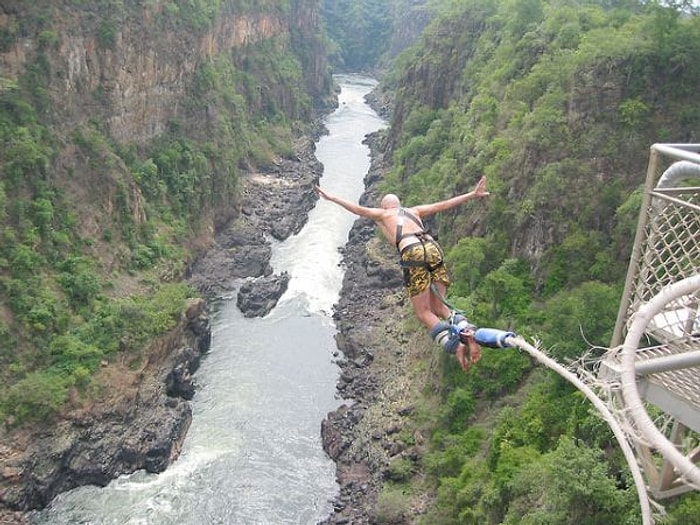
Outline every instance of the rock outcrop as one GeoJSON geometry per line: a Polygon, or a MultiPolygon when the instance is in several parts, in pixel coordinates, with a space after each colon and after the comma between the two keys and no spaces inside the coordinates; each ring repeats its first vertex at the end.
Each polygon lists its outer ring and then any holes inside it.
{"type": "MultiPolygon", "coordinates": [[[[182,31],[178,18],[188,16],[186,11],[164,9],[166,2],[151,2],[141,5],[109,9],[63,1],[36,0],[30,4],[16,0],[7,0],[0,5],[0,29],[4,38],[0,50],[0,65],[6,77],[17,78],[39,54],[46,56],[53,72],[48,93],[60,101],[61,125],[70,130],[100,116],[104,117],[110,137],[120,144],[143,143],[166,132],[173,120],[181,119],[188,110],[186,97],[196,70],[217,56],[273,39],[288,41],[292,31],[303,32],[310,46],[318,40],[318,3],[312,0],[295,0],[294,8],[307,15],[292,26],[287,13],[265,2],[256,9],[223,8],[220,13],[205,13],[194,8],[192,14],[202,18],[197,30],[182,31]],[[51,20],[51,29],[34,35],[32,24],[41,24],[40,20],[51,20]]],[[[329,77],[323,49],[312,49],[306,71],[308,88],[312,97],[327,97],[329,77]]],[[[280,102],[294,97],[280,96],[280,102]]]]}
{"type": "Polygon", "coordinates": [[[280,241],[299,232],[308,219],[308,213],[314,206],[318,198],[312,188],[321,178],[323,166],[315,157],[315,147],[312,136],[297,140],[295,156],[287,159],[279,159],[266,170],[247,174],[241,182],[242,201],[240,214],[217,233],[211,246],[191,265],[188,282],[209,299],[221,297],[234,291],[242,278],[270,276],[273,272],[270,262],[272,252],[270,237],[280,241]]]}
{"type": "Polygon", "coordinates": [[[0,453],[0,521],[4,523],[21,518],[6,511],[35,509],[45,507],[57,494],[85,484],[105,485],[119,475],[142,469],[151,472],[162,472],[178,455],[192,418],[189,402],[193,386],[191,376],[198,366],[201,355],[209,350],[211,338],[208,315],[205,310],[205,303],[202,299],[192,301],[179,326],[166,337],[154,342],[148,359],[136,370],[126,364],[105,366],[99,375],[105,392],[90,403],[65,412],[61,420],[50,426],[28,429],[13,434],[11,442],[6,439],[0,453]]]}
{"type": "Polygon", "coordinates": [[[276,305],[279,299],[287,289],[290,278],[288,272],[283,272],[282,274],[259,278],[249,278],[242,284],[238,292],[237,301],[237,305],[245,317],[263,317],[269,313],[276,305]]]}

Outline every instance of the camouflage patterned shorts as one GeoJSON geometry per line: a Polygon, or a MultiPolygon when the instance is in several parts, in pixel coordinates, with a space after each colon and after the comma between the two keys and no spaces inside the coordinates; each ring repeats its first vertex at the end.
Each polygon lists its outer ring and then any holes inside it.
{"type": "Polygon", "coordinates": [[[417,243],[404,248],[401,254],[401,262],[403,267],[404,281],[409,297],[413,297],[421,293],[427,289],[431,282],[442,282],[446,287],[450,285],[450,281],[447,269],[443,261],[443,256],[440,247],[433,240],[427,240],[422,243],[417,243]],[[403,266],[403,263],[426,263],[429,267],[421,266],[403,266]]]}

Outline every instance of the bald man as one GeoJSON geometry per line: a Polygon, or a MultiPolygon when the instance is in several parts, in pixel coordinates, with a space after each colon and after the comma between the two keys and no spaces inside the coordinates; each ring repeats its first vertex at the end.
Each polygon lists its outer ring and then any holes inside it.
{"type": "Polygon", "coordinates": [[[379,227],[386,239],[396,245],[404,275],[404,284],[417,318],[428,330],[431,337],[447,352],[455,355],[461,367],[466,371],[481,357],[481,348],[472,338],[474,327],[462,315],[451,312],[442,300],[450,281],[441,247],[423,226],[423,218],[453,208],[470,200],[488,196],[486,189],[486,177],[482,177],[473,191],[438,202],[406,208],[401,206],[399,198],[393,194],[387,194],[381,200],[379,208],[362,206],[326,192],[316,185],[315,189],[320,197],[335,203],[356,215],[372,219],[379,227]],[[440,294],[431,293],[432,282],[440,294]],[[469,357],[462,340],[466,341],[469,347],[469,357]]]}

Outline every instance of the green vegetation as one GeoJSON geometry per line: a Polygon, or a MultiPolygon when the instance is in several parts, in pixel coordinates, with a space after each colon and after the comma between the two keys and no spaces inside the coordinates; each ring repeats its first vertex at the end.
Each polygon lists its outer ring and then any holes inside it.
{"type": "MultiPolygon", "coordinates": [[[[168,0],[162,3],[162,12],[166,20],[196,31],[203,31],[211,28],[219,14],[225,9],[240,13],[252,12],[256,13],[270,11],[278,12],[285,15],[290,10],[290,0],[168,0]]],[[[105,0],[108,2],[121,3],[121,0],[105,0]]]]}
{"type": "MultiPolygon", "coordinates": [[[[191,76],[181,78],[181,111],[167,123],[167,129],[146,142],[116,142],[109,132],[115,80],[102,75],[96,88],[74,85],[87,109],[60,106],[66,81],[65,57],[58,56],[67,33],[62,7],[77,20],[82,18],[86,37],[95,39],[97,56],[120,53],[123,26],[138,31],[147,16],[159,32],[145,36],[157,43],[174,33],[184,38],[210,30],[223,11],[268,13],[285,21],[291,7],[288,1],[185,1],[151,2],[65,0],[65,5],[34,3],[0,34],[0,47],[8,49],[27,36],[37,42],[36,49],[28,54],[23,72],[15,78],[0,77],[0,361],[4,387],[0,396],[0,424],[11,426],[54,417],[68,400],[92,395],[95,371],[106,363],[117,361],[136,364],[146,358],[150,343],[173,328],[195,292],[180,284],[193,239],[222,215],[229,216],[237,203],[241,167],[264,167],[277,157],[293,155],[293,129],[303,129],[313,110],[304,67],[284,31],[233,50],[225,49],[200,62],[191,76]]],[[[316,36],[295,35],[295,42],[308,52],[316,36]]]]}
{"type": "MultiPolygon", "coordinates": [[[[25,39],[35,42],[20,76],[0,75],[0,366],[0,420],[6,427],[56,416],[69,398],[91,395],[96,369],[118,359],[135,365],[145,358],[149,343],[172,328],[194,292],[180,283],[193,237],[236,206],[240,171],[292,153],[293,132],[312,112],[308,73],[315,68],[321,38],[293,27],[292,32],[213,53],[177,86],[184,95],[166,129],[144,142],[114,141],[107,120],[114,116],[112,79],[99,78],[93,87],[72,86],[86,109],[60,106],[68,74],[58,54],[69,35],[59,22],[79,12],[100,61],[119,52],[122,27],[142,28],[151,45],[183,42],[183,49],[195,49],[223,12],[262,12],[288,20],[298,6],[294,2],[269,0],[63,1],[23,5],[26,15],[0,29],[0,52],[6,52],[25,39]]],[[[700,22],[685,2],[670,8],[655,3],[533,0],[437,0],[430,2],[435,18],[418,44],[398,58],[383,83],[397,94],[389,146],[393,163],[384,188],[400,194],[408,205],[469,190],[481,174],[489,175],[490,202],[440,215],[437,226],[455,281],[449,300],[481,325],[507,327],[538,340],[560,361],[579,360],[582,351],[608,345],[636,222],[648,146],[659,141],[688,142],[700,126],[697,91],[700,80],[700,22]]],[[[577,391],[518,352],[485,349],[481,363],[465,376],[452,360],[442,359],[412,418],[426,439],[421,457],[397,457],[389,466],[375,513],[380,523],[405,523],[415,501],[432,501],[420,519],[427,524],[528,524],[639,523],[636,495],[611,432],[577,391]]],[[[326,27],[337,65],[358,70],[377,67],[395,35],[399,11],[410,12],[411,0],[325,1],[326,27]]],[[[695,494],[670,502],[663,525],[690,524],[700,510],[700,498],[695,494]]],[[[403,445],[414,446],[415,434],[404,428],[403,445]]]]}
{"type": "MultiPolygon", "coordinates": [[[[472,188],[482,173],[488,175],[491,196],[487,207],[476,203],[440,216],[437,229],[455,280],[448,299],[482,326],[512,328],[528,338],[537,339],[558,362],[578,361],[584,352],[600,353],[610,342],[634,234],[649,145],[658,142],[692,142],[700,121],[694,89],[700,79],[700,65],[687,60],[685,50],[700,46],[700,19],[654,3],[555,2],[546,0],[434,1],[436,16],[420,43],[401,55],[383,83],[397,95],[388,147],[394,159],[381,191],[398,193],[407,205],[441,199],[472,188]]],[[[555,375],[536,367],[520,352],[485,350],[481,363],[465,376],[452,360],[446,360],[434,387],[419,403],[436,408],[415,415],[413,423],[430,435],[425,454],[412,465],[390,465],[390,478],[375,510],[380,523],[402,523],[401,513],[426,492],[436,499],[419,521],[426,524],[525,524],[640,523],[640,510],[628,469],[610,432],[580,393],[555,375]]],[[[669,501],[666,523],[682,523],[698,505],[696,494],[669,501]]]]}
{"type": "Polygon", "coordinates": [[[164,285],[157,288],[152,296],[131,297],[117,301],[95,295],[100,286],[94,273],[86,273],[80,276],[66,273],[59,280],[68,290],[70,296],[80,304],[92,302],[82,323],[71,326],[69,320],[59,318],[66,312],[58,296],[43,290],[29,298],[28,312],[19,312],[18,318],[26,320],[23,326],[39,335],[30,339],[37,347],[32,351],[19,355],[4,355],[3,380],[9,386],[0,397],[0,415],[5,421],[9,416],[15,425],[28,420],[49,418],[64,406],[71,388],[85,389],[90,383],[92,375],[102,363],[120,353],[138,357],[152,340],[174,328],[186,306],[186,299],[194,293],[184,285],[164,285]]]}

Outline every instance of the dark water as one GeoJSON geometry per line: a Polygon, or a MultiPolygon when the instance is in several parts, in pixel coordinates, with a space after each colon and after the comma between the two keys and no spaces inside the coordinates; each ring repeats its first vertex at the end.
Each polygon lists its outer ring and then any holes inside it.
{"type": "MultiPolygon", "coordinates": [[[[355,217],[329,202],[321,201],[310,214],[308,223],[298,235],[272,247],[274,272],[288,271],[291,276],[289,288],[276,308],[265,318],[245,319],[237,309],[234,298],[223,301],[212,318],[212,348],[196,375],[198,390],[193,402],[193,420],[180,457],[166,472],[157,475],[140,472],[116,480],[105,488],[83,487],[59,496],[49,508],[33,517],[34,524],[176,524],[180,525],[237,524],[314,524],[326,518],[332,510],[331,501],[338,493],[334,464],[321,449],[320,426],[326,414],[339,406],[335,390],[339,369],[334,362],[336,330],[330,315],[339,294],[343,276],[338,248],[344,245],[355,217]]],[[[369,150],[361,143],[366,134],[381,128],[385,123],[364,103],[363,97],[375,85],[371,79],[354,76],[339,76],[339,108],[325,121],[330,132],[317,143],[317,157],[324,165],[323,188],[356,202],[363,190],[363,178],[369,166],[369,150]]]]}

